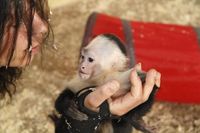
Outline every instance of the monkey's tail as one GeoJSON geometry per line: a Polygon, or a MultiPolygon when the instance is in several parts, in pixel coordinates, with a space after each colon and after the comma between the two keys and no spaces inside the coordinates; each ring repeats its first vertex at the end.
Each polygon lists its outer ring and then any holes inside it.
{"type": "Polygon", "coordinates": [[[65,119],[54,112],[51,114],[47,116],[53,121],[55,128],[55,133],[70,133],[72,132],[69,132],[67,128],[66,127],[65,123],[65,119]]]}
{"type": "Polygon", "coordinates": [[[48,116],[54,124],[56,128],[57,124],[58,126],[59,121],[59,117],[54,111],[53,113],[48,115],[48,116]]]}

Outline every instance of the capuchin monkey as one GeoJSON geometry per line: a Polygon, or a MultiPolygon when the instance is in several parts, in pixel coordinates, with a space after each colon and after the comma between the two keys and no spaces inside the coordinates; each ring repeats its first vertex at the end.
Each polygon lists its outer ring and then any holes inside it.
{"type": "MultiPolygon", "coordinates": [[[[133,68],[129,69],[129,60],[126,55],[126,51],[125,47],[123,43],[119,38],[114,35],[110,34],[103,34],[96,37],[86,46],[81,49],[80,57],[79,61],[78,74],[74,79],[67,83],[66,87],[67,86],[73,89],[82,88],[84,88],[92,85],[95,86],[99,86],[104,84],[109,81],[113,80],[117,80],[120,84],[120,90],[113,95],[113,97],[117,97],[124,94],[128,92],[131,87],[130,76],[132,69],[133,68]]],[[[140,71],[136,72],[144,84],[145,81],[146,75],[143,71],[140,71]]]]}
{"type": "MultiPolygon", "coordinates": [[[[81,89],[86,88],[92,86],[99,86],[104,84],[112,80],[117,80],[120,84],[120,89],[112,96],[113,98],[118,97],[124,95],[129,91],[131,87],[130,78],[130,74],[133,69],[129,69],[129,60],[126,55],[126,51],[125,47],[123,43],[119,38],[112,34],[103,34],[96,37],[87,45],[81,49],[81,50],[77,75],[74,79],[69,82],[66,86],[75,92],[75,93],[81,89]]],[[[150,95],[148,100],[142,104],[136,107],[124,115],[115,119],[107,119],[100,123],[94,133],[132,133],[132,126],[137,129],[145,133],[150,133],[154,132],[143,123],[142,117],[149,111],[152,106],[155,94],[158,88],[156,85],[155,85],[150,95]]],[[[65,90],[58,98],[56,101],[56,108],[61,115],[65,112],[66,115],[75,116],[84,117],[84,115],[77,111],[70,112],[72,113],[66,113],[67,111],[69,112],[73,109],[66,109],[67,107],[71,108],[71,102],[66,101],[71,99],[67,97],[73,97],[72,91],[71,94],[67,94],[68,91],[65,90]]],[[[63,121],[66,125],[66,120],[60,120],[57,125],[57,133],[63,133],[66,128],[64,130],[63,121]],[[62,127],[62,131],[58,129],[62,127]]],[[[146,76],[145,72],[139,71],[137,73],[144,84],[146,76]]],[[[72,126],[68,126],[69,129],[72,126]]]]}
{"type": "MultiPolygon", "coordinates": [[[[128,69],[128,65],[129,60],[126,56],[126,50],[124,46],[120,40],[115,36],[111,34],[104,34],[106,35],[102,35],[98,36],[91,41],[87,46],[82,48],[81,53],[79,64],[79,68],[78,73],[83,82],[88,84],[97,86],[102,85],[111,80],[117,80],[120,84],[120,86],[121,90],[120,90],[114,95],[112,96],[117,97],[126,93],[128,92],[131,87],[130,79],[130,74],[132,70],[133,69],[128,69]]],[[[138,71],[138,74],[144,82],[145,77],[144,73],[138,71]]]]}

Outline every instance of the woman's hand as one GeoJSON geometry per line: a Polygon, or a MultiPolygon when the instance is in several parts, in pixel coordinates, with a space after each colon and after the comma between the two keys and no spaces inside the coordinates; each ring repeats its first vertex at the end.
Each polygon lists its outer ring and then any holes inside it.
{"type": "Polygon", "coordinates": [[[160,86],[160,82],[161,74],[154,69],[150,69],[147,73],[146,77],[146,81],[144,85],[142,85],[142,83],[140,79],[137,74],[136,70],[141,70],[141,64],[137,64],[132,71],[130,77],[130,79],[132,86],[129,92],[124,95],[114,99],[110,97],[112,97],[112,95],[120,89],[120,84],[116,81],[114,80],[107,83],[101,86],[97,87],[97,89],[86,97],[84,102],[86,107],[94,111],[98,111],[100,105],[106,100],[108,100],[110,111],[113,115],[117,115],[120,116],[125,114],[137,106],[143,103],[147,100],[149,96],[152,91],[153,87],[156,84],[159,88],[160,86]]]}

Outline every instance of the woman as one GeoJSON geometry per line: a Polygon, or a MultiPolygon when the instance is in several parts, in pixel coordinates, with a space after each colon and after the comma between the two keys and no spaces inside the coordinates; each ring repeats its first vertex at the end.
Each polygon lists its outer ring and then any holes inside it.
{"type": "Polygon", "coordinates": [[[3,97],[7,92],[10,96],[14,93],[13,89],[15,80],[21,75],[22,70],[21,68],[29,64],[32,60],[35,54],[39,51],[41,47],[41,43],[43,43],[47,38],[49,34],[50,30],[48,19],[49,13],[47,4],[45,0],[35,2],[32,0],[1,0],[0,3],[0,66],[1,64],[0,71],[1,76],[0,85],[0,92],[3,97]]]}
{"type": "MultiPolygon", "coordinates": [[[[1,64],[0,71],[0,93],[3,98],[7,92],[11,97],[14,92],[16,78],[17,79],[21,76],[22,68],[30,64],[35,54],[36,54],[40,51],[42,46],[41,44],[45,42],[49,36],[49,33],[51,33],[51,29],[49,23],[49,11],[48,4],[47,0],[1,0],[0,3],[0,66],[1,64]]],[[[147,72],[146,85],[142,86],[141,82],[136,73],[134,69],[131,76],[132,86],[131,91],[127,93],[124,97],[118,98],[114,100],[109,101],[109,106],[110,112],[114,115],[122,115],[126,113],[130,110],[147,100],[153,88],[154,84],[160,87],[160,75],[157,71],[153,69],[147,72]]],[[[84,102],[86,107],[92,110],[98,110],[98,106],[113,95],[119,88],[119,83],[115,81],[112,81],[104,85],[99,86],[97,90],[91,93],[86,98],[84,102]]],[[[135,67],[140,69],[140,65],[135,67]]]]}

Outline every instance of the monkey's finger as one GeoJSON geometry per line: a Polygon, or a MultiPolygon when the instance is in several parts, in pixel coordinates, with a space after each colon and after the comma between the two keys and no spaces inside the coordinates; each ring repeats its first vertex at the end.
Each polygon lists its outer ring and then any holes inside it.
{"type": "Polygon", "coordinates": [[[143,92],[143,97],[145,100],[146,102],[146,98],[147,100],[149,96],[152,91],[153,87],[156,83],[156,81],[159,86],[160,82],[160,78],[158,74],[158,77],[157,74],[158,72],[154,69],[152,69],[148,71],[146,77],[146,81],[144,85],[143,92]]]}
{"type": "Polygon", "coordinates": [[[96,88],[96,90],[90,93],[85,99],[84,103],[86,107],[92,110],[96,111],[101,104],[106,100],[109,98],[116,92],[120,89],[120,85],[119,82],[118,82],[114,80],[109,82],[108,82],[105,84],[96,88]]]}

